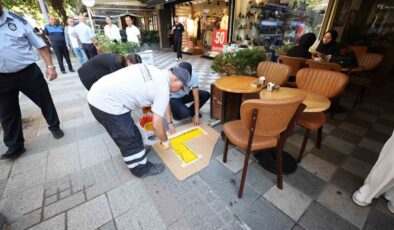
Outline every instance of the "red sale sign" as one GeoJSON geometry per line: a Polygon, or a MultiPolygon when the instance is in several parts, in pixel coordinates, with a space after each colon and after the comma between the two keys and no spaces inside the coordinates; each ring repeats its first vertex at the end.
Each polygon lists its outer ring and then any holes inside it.
{"type": "Polygon", "coordinates": [[[211,51],[213,51],[217,52],[222,53],[223,45],[227,43],[227,30],[221,30],[215,29],[214,31],[213,29],[212,38],[211,51]]]}

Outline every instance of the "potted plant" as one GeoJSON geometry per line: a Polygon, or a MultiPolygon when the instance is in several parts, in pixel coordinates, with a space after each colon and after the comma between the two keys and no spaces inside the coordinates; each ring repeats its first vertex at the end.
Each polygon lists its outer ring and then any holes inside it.
{"type": "Polygon", "coordinates": [[[99,53],[116,53],[125,56],[132,52],[134,52],[138,50],[138,44],[133,42],[118,42],[110,41],[107,37],[102,34],[97,34],[96,36],[97,44],[97,48],[99,53]]]}
{"type": "MultiPolygon", "coordinates": [[[[251,49],[247,48],[232,52],[228,52],[218,55],[215,57],[211,66],[212,70],[217,73],[222,77],[229,76],[256,76],[256,72],[258,64],[262,61],[266,60],[266,53],[264,49],[258,48],[253,48],[251,49]]],[[[219,119],[221,114],[222,92],[220,89],[216,88],[214,84],[211,84],[211,118],[219,119]]],[[[230,94],[227,98],[227,104],[234,104],[236,99],[235,95],[230,94]]],[[[229,117],[235,117],[236,111],[229,111],[229,117]]]]}
{"type": "Polygon", "coordinates": [[[160,40],[159,33],[158,31],[148,30],[141,30],[141,47],[140,49],[141,51],[146,50],[159,50],[160,46],[159,45],[160,40]]]}

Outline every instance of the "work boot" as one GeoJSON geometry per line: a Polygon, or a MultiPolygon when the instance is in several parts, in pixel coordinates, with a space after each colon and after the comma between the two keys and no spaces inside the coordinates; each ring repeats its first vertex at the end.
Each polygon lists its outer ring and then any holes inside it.
{"type": "Polygon", "coordinates": [[[145,153],[146,154],[147,154],[151,151],[151,147],[147,145],[145,147],[144,145],[145,153]]]}
{"type": "Polygon", "coordinates": [[[2,155],[0,159],[2,160],[9,159],[14,159],[18,157],[23,154],[26,150],[25,150],[24,146],[20,146],[22,147],[14,148],[10,148],[2,155]]]}
{"type": "Polygon", "coordinates": [[[161,163],[152,163],[148,161],[147,162],[145,167],[147,167],[144,174],[138,175],[134,175],[140,178],[144,178],[149,176],[153,176],[161,173],[165,170],[165,166],[161,163]]]}
{"type": "Polygon", "coordinates": [[[52,134],[55,139],[59,139],[63,137],[64,136],[64,132],[59,128],[57,128],[53,130],[50,130],[52,134]]]}

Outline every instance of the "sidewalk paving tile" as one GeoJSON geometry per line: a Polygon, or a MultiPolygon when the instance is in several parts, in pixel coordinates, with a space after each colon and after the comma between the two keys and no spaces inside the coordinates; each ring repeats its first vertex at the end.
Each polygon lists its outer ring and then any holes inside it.
{"type": "Polygon", "coordinates": [[[361,207],[357,205],[353,202],[351,196],[353,195],[346,192],[346,191],[334,185],[329,185],[327,188],[320,196],[317,200],[318,202],[330,210],[336,213],[357,227],[362,228],[368,215],[370,207],[369,206],[365,207],[361,207]]]}
{"type": "Polygon", "coordinates": [[[28,229],[30,230],[52,230],[56,229],[57,230],[61,230],[66,228],[65,221],[65,214],[63,213],[59,215],[51,218],[51,219],[46,220],[35,226],[31,228],[28,229]]]}
{"type": "Polygon", "coordinates": [[[273,229],[282,230],[291,229],[294,224],[293,220],[284,214],[273,205],[263,198],[259,198],[247,209],[240,215],[241,219],[252,229],[270,229],[275,230],[273,229]]]}
{"type": "Polygon", "coordinates": [[[110,208],[109,209],[108,201],[105,195],[101,195],[101,196],[80,205],[72,209],[67,212],[67,225],[69,230],[80,229],[84,229],[86,230],[91,229],[95,229],[110,221],[112,218],[110,208]]]}
{"type": "Polygon", "coordinates": [[[4,214],[9,221],[13,221],[18,217],[41,207],[42,207],[43,199],[44,187],[41,185],[28,190],[26,190],[19,194],[15,196],[9,197],[1,200],[0,205],[0,212],[4,214]]]}
{"type": "Polygon", "coordinates": [[[298,220],[312,202],[310,198],[291,186],[285,183],[283,191],[274,186],[268,191],[262,196],[281,210],[295,221],[299,221],[298,220]]]}

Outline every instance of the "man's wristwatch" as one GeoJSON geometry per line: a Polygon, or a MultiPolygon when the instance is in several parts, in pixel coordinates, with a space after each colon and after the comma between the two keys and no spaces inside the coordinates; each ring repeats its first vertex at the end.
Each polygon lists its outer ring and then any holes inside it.
{"type": "Polygon", "coordinates": [[[51,65],[47,65],[46,68],[51,68],[55,70],[55,66],[51,65]]]}

